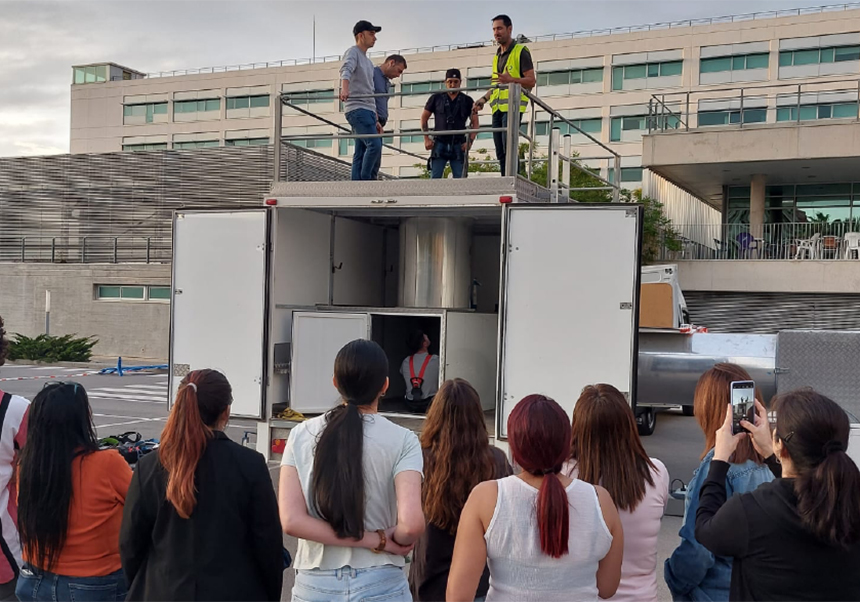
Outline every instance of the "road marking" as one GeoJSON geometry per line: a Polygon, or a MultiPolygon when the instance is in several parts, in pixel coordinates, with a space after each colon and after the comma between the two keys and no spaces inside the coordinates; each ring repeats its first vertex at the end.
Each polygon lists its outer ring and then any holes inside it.
{"type": "Polygon", "coordinates": [[[125,418],[141,420],[148,420],[151,418],[144,417],[121,415],[107,414],[93,413],[93,417],[98,417],[121,418],[125,418]]]}
{"type": "Polygon", "coordinates": [[[152,403],[165,404],[167,400],[159,398],[143,398],[136,396],[132,396],[119,394],[91,392],[88,394],[90,398],[119,401],[123,401],[139,403],[152,403]]]}
{"type": "Polygon", "coordinates": [[[96,393],[121,393],[136,396],[143,398],[159,399],[163,398],[152,391],[139,391],[128,388],[120,388],[102,387],[91,390],[96,393]]]}
{"type": "Polygon", "coordinates": [[[165,393],[169,390],[166,386],[160,385],[127,385],[126,388],[130,390],[151,390],[157,392],[161,392],[165,393]]]}
{"type": "Polygon", "coordinates": [[[158,421],[158,419],[148,419],[144,418],[144,419],[115,423],[103,425],[96,425],[97,429],[111,428],[115,427],[132,425],[158,421]]]}
{"type": "Polygon", "coordinates": [[[154,375],[143,375],[151,378],[163,378],[166,380],[170,379],[168,375],[160,374],[156,374],[154,375]]]}

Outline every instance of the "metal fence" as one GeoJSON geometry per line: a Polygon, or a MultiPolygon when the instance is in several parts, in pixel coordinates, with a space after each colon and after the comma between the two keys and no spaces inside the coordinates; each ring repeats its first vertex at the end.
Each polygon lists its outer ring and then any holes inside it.
{"type": "Polygon", "coordinates": [[[172,256],[172,245],[170,237],[145,237],[125,236],[121,237],[87,236],[77,238],[61,237],[25,236],[21,237],[0,237],[0,262],[49,263],[169,263],[172,256]]]}
{"type": "Polygon", "coordinates": [[[853,223],[842,222],[826,223],[783,223],[765,224],[757,228],[752,228],[747,224],[701,224],[672,226],[681,234],[679,250],[674,242],[664,241],[658,257],[662,261],[685,260],[789,260],[794,259],[813,260],[860,260],[860,222],[853,223]]]}
{"type": "MultiPolygon", "coordinates": [[[[535,42],[547,42],[633,33],[693,27],[816,14],[860,9],[860,2],[839,4],[793,9],[762,11],[744,14],[661,22],[648,24],[532,36],[522,40],[526,43],[535,42]]],[[[342,55],[328,55],[321,57],[293,59],[264,62],[259,62],[148,73],[147,78],[191,75],[314,64],[338,62],[342,60],[342,55]]],[[[394,53],[405,55],[438,52],[447,52],[465,49],[488,47],[495,45],[493,41],[480,41],[476,42],[407,48],[396,50],[378,50],[367,53],[372,58],[382,58],[394,53]]]]}

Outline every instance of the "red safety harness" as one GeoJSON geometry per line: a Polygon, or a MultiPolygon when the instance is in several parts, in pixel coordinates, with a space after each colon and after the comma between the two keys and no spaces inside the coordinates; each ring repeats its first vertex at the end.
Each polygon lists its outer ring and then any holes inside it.
{"type": "Polygon", "coordinates": [[[425,358],[418,375],[415,374],[414,361],[414,355],[410,357],[409,361],[410,375],[410,381],[412,385],[412,389],[411,393],[414,400],[419,401],[422,395],[421,388],[423,384],[425,371],[430,362],[432,356],[428,353],[425,358]]]}

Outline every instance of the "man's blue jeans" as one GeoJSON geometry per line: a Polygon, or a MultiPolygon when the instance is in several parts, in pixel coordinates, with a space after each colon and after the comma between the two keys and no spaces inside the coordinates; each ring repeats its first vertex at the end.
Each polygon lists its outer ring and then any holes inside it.
{"type": "MultiPolygon", "coordinates": [[[[351,180],[375,180],[374,173],[377,164],[381,159],[382,138],[355,139],[355,150],[353,158],[351,180]]],[[[356,109],[345,114],[354,134],[377,134],[376,126],[377,120],[375,112],[367,109],[356,109]]]]}
{"type": "Polygon", "coordinates": [[[453,178],[462,178],[465,160],[465,154],[462,149],[462,144],[441,142],[437,140],[431,154],[430,164],[431,166],[431,178],[436,179],[442,178],[444,174],[444,170],[449,161],[451,166],[452,174],[453,178]]]}

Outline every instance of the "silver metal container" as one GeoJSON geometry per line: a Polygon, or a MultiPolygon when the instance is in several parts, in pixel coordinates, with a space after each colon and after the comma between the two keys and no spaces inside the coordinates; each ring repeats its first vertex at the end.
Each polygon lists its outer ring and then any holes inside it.
{"type": "Polygon", "coordinates": [[[417,218],[405,218],[400,225],[400,260],[399,305],[403,307],[452,308],[460,309],[469,307],[471,279],[471,266],[472,220],[467,218],[417,218]]]}

